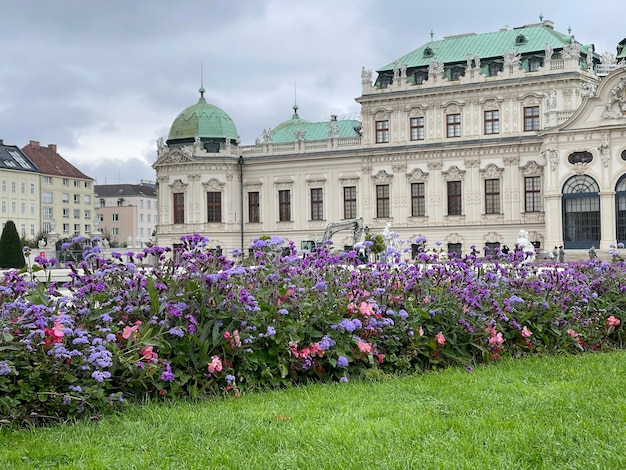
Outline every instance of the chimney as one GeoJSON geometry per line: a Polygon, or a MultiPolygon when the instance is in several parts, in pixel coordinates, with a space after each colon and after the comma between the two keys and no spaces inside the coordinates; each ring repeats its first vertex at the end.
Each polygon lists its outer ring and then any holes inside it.
{"type": "Polygon", "coordinates": [[[337,121],[337,115],[331,115],[331,121],[337,121]]]}
{"type": "Polygon", "coordinates": [[[48,147],[50,149],[56,153],[57,151],[57,145],[55,144],[49,144],[48,147]]]}
{"type": "Polygon", "coordinates": [[[35,148],[39,148],[39,141],[30,140],[30,144],[29,144],[30,146],[35,148]]]}

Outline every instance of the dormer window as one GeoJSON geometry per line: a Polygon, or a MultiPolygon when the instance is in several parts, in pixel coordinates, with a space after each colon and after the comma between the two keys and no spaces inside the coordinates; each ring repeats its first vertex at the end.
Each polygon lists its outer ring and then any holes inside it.
{"type": "Polygon", "coordinates": [[[526,43],[527,41],[525,36],[521,34],[517,36],[515,41],[516,43],[516,45],[522,45],[526,43]]]}
{"type": "Polygon", "coordinates": [[[425,79],[427,78],[425,73],[420,71],[421,72],[416,72],[414,75],[414,80],[416,85],[418,85],[422,84],[425,79]]]}
{"type": "Polygon", "coordinates": [[[430,48],[426,48],[424,51],[423,55],[425,58],[429,58],[434,56],[434,53],[432,49],[430,48]]]}
{"type": "Polygon", "coordinates": [[[453,67],[450,72],[451,80],[455,81],[460,79],[464,74],[464,69],[461,67],[453,67]]]}
{"type": "Polygon", "coordinates": [[[541,59],[536,57],[532,57],[534,58],[529,59],[529,71],[532,72],[538,71],[541,66],[541,59]]]}
{"type": "Polygon", "coordinates": [[[490,64],[489,65],[489,76],[492,77],[497,76],[497,75],[501,70],[500,64],[495,62],[490,64]]]}

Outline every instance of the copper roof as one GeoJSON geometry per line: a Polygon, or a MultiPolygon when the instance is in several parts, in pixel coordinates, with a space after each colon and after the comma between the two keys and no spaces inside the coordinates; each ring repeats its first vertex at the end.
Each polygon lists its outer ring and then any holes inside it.
{"type": "Polygon", "coordinates": [[[22,148],[23,153],[27,155],[30,160],[38,167],[43,175],[59,176],[63,177],[83,179],[93,180],[93,178],[87,176],[57,153],[57,149],[55,144],[50,144],[46,147],[40,146],[39,142],[31,140],[29,144],[22,148]]]}

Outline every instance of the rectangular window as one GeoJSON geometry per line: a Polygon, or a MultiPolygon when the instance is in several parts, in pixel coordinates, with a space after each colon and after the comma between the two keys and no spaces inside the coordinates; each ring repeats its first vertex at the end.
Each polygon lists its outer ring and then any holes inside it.
{"type": "Polygon", "coordinates": [[[499,134],[499,111],[497,110],[484,111],[484,132],[486,135],[495,134],[499,134]]]}
{"type": "Polygon", "coordinates": [[[96,218],[100,223],[104,222],[104,214],[96,214],[96,218]]]}
{"type": "Polygon", "coordinates": [[[69,194],[67,193],[62,193],[62,203],[69,203],[69,194]]]}
{"type": "Polygon", "coordinates": [[[420,140],[424,140],[424,117],[416,117],[414,118],[410,118],[410,140],[413,141],[420,140]]]}
{"type": "Polygon", "coordinates": [[[14,193],[18,192],[17,191],[17,185],[15,181],[12,181],[11,184],[11,191],[14,193]]]}
{"type": "Polygon", "coordinates": [[[221,192],[207,192],[207,222],[212,223],[218,223],[222,222],[221,213],[221,192]]]}
{"type": "Polygon", "coordinates": [[[26,236],[26,224],[21,224],[21,235],[22,237],[26,236]]]}
{"type": "Polygon", "coordinates": [[[74,180],[73,182],[73,186],[76,187],[80,187],[80,182],[78,180],[74,180]]]}
{"type": "Polygon", "coordinates": [[[446,134],[448,138],[459,137],[461,136],[461,114],[450,114],[446,116],[447,128],[447,132],[446,134]]]}
{"type": "Polygon", "coordinates": [[[151,209],[151,202],[149,199],[147,202],[147,209],[151,209]]]}
{"type": "Polygon", "coordinates": [[[184,193],[173,193],[173,224],[181,224],[185,223],[184,210],[184,193]]]}
{"type": "Polygon", "coordinates": [[[83,200],[85,205],[90,205],[91,203],[90,195],[84,195],[83,200]]]}
{"type": "Polygon", "coordinates": [[[312,188],[310,193],[311,197],[311,220],[323,220],[323,192],[322,188],[312,188]]]}
{"type": "Polygon", "coordinates": [[[140,222],[144,222],[144,215],[142,212],[139,216],[140,222]]]}
{"type": "Polygon", "coordinates": [[[524,131],[534,131],[539,130],[539,106],[533,106],[529,107],[524,107],[524,131]]]}
{"type": "Polygon", "coordinates": [[[485,182],[485,210],[486,214],[500,214],[500,179],[486,179],[485,182]]]}
{"type": "Polygon", "coordinates": [[[89,181],[85,181],[84,183],[84,187],[85,189],[89,189],[91,186],[91,182],[89,181]]]}
{"type": "Polygon", "coordinates": [[[8,181],[4,180],[2,182],[2,192],[7,192],[7,182],[8,181]]]}
{"type": "Polygon", "coordinates": [[[69,179],[65,178],[63,178],[62,181],[62,185],[65,186],[69,186],[69,179]]]}
{"type": "Polygon", "coordinates": [[[100,205],[101,209],[103,207],[105,207],[106,203],[105,199],[100,199],[99,202],[100,200],[100,205]]]}
{"type": "Polygon", "coordinates": [[[84,213],[84,219],[87,220],[91,220],[91,210],[85,210],[84,213]]]}
{"type": "Polygon", "coordinates": [[[260,223],[260,192],[248,192],[248,223],[260,223]]]}
{"type": "Polygon", "coordinates": [[[16,214],[17,212],[17,203],[15,202],[11,202],[11,212],[12,214],[16,214]]]}
{"type": "Polygon", "coordinates": [[[25,194],[26,190],[26,184],[25,182],[21,182],[20,185],[20,192],[23,194],[25,194]]]}
{"type": "Polygon", "coordinates": [[[86,233],[90,233],[91,231],[91,225],[89,224],[85,224],[84,227],[84,232],[86,233]]]}
{"type": "Polygon", "coordinates": [[[525,212],[541,212],[541,182],[539,176],[534,176],[532,177],[525,177],[525,212]]]}
{"type": "Polygon", "coordinates": [[[7,201],[2,201],[1,207],[2,209],[2,213],[6,213],[7,211],[7,201]]]}
{"type": "Polygon", "coordinates": [[[45,184],[52,184],[52,177],[48,176],[43,176],[42,178],[42,182],[45,184]]]}
{"type": "Polygon", "coordinates": [[[384,120],[382,121],[376,121],[375,125],[376,127],[376,143],[389,143],[389,120],[384,120]]]}
{"type": "Polygon", "coordinates": [[[34,195],[35,193],[35,185],[36,184],[32,183],[30,185],[30,194],[34,195]]]}
{"type": "MultiPolygon", "coordinates": [[[[62,226],[62,230],[64,234],[68,234],[69,232],[69,224],[65,223],[62,226]]],[[[51,230],[47,230],[48,232],[51,230]]]]}
{"type": "Polygon", "coordinates": [[[51,204],[53,202],[52,193],[53,192],[43,192],[42,195],[42,202],[47,204],[51,204]]]}
{"type": "Polygon", "coordinates": [[[291,221],[290,198],[290,190],[279,190],[279,221],[291,221]]]}
{"type": "Polygon", "coordinates": [[[389,194],[389,184],[383,185],[376,185],[376,199],[377,207],[376,218],[386,218],[390,217],[389,194]]]}
{"type": "Polygon", "coordinates": [[[74,209],[73,214],[73,218],[76,219],[80,219],[80,209],[74,209]]]}
{"type": "Polygon", "coordinates": [[[416,217],[425,216],[425,183],[411,183],[411,216],[416,217]]]}
{"type": "Polygon", "coordinates": [[[27,203],[23,202],[21,204],[21,213],[22,215],[26,215],[26,204],[27,203]]]}
{"type": "Polygon", "coordinates": [[[344,219],[353,219],[357,217],[357,209],[356,190],[356,186],[347,186],[343,188],[344,196],[344,219]]]}
{"type": "Polygon", "coordinates": [[[119,214],[117,213],[113,213],[112,216],[112,221],[114,222],[118,222],[119,220],[119,214]]]}
{"type": "Polygon", "coordinates": [[[139,205],[140,209],[143,209],[144,207],[144,200],[142,199],[139,200],[139,205]]]}
{"type": "Polygon", "coordinates": [[[35,215],[36,213],[35,203],[33,202],[31,202],[30,205],[30,215],[35,215]]]}
{"type": "Polygon", "coordinates": [[[80,195],[78,194],[74,194],[73,197],[73,202],[76,204],[80,204],[80,195]]]}
{"type": "Polygon", "coordinates": [[[32,224],[30,226],[30,235],[33,236],[35,235],[35,226],[36,225],[32,224]]]}
{"type": "Polygon", "coordinates": [[[113,236],[119,236],[119,228],[117,227],[115,227],[111,229],[111,232],[113,236]]]}
{"type": "Polygon", "coordinates": [[[150,223],[151,221],[151,214],[147,214],[147,222],[150,223]]]}
{"type": "Polygon", "coordinates": [[[461,181],[447,181],[447,203],[448,215],[462,215],[462,202],[461,185],[461,181]]]}
{"type": "Polygon", "coordinates": [[[62,211],[62,217],[65,218],[69,218],[69,209],[67,208],[63,208],[62,211]]]}
{"type": "Polygon", "coordinates": [[[53,208],[51,207],[43,207],[43,219],[46,220],[52,220],[53,218],[53,208]]]}

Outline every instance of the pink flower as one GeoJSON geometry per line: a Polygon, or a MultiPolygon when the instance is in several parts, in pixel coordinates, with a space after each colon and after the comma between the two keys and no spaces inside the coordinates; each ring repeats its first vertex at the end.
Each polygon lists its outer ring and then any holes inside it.
{"type": "Polygon", "coordinates": [[[577,338],[579,337],[579,333],[572,329],[568,329],[566,332],[568,336],[572,337],[573,338],[577,338]]]}
{"type": "Polygon", "coordinates": [[[525,325],[522,330],[521,335],[523,338],[527,338],[531,336],[532,336],[532,331],[530,331],[525,325]]]}
{"type": "Polygon", "coordinates": [[[365,316],[371,316],[375,314],[372,304],[362,301],[359,307],[359,309],[360,313],[365,316]]]}
{"type": "Polygon", "coordinates": [[[208,365],[208,370],[209,374],[212,374],[216,372],[221,372],[222,370],[222,362],[219,356],[215,355],[213,357],[212,355],[212,360],[208,365]]]}
{"type": "Polygon", "coordinates": [[[616,327],[620,325],[620,320],[612,315],[607,319],[606,326],[609,327],[616,327]]]}
{"type": "Polygon", "coordinates": [[[493,346],[494,345],[500,345],[504,343],[504,339],[501,332],[498,332],[489,339],[489,344],[493,346]]]}
{"type": "Polygon", "coordinates": [[[359,339],[358,341],[358,345],[359,351],[363,353],[368,354],[372,352],[372,345],[359,339]]]}
{"type": "Polygon", "coordinates": [[[419,331],[419,337],[423,337],[424,335],[424,331],[421,325],[418,331],[419,331]]]}
{"type": "MultiPolygon", "coordinates": [[[[61,323],[61,319],[59,316],[55,322],[52,333],[54,337],[59,339],[63,337],[64,335],[63,329],[63,325],[61,323]]],[[[619,325],[619,320],[618,323],[619,325]]]]}
{"type": "Polygon", "coordinates": [[[446,340],[445,337],[442,332],[440,332],[435,335],[435,338],[438,344],[442,346],[444,345],[446,340]]]}

